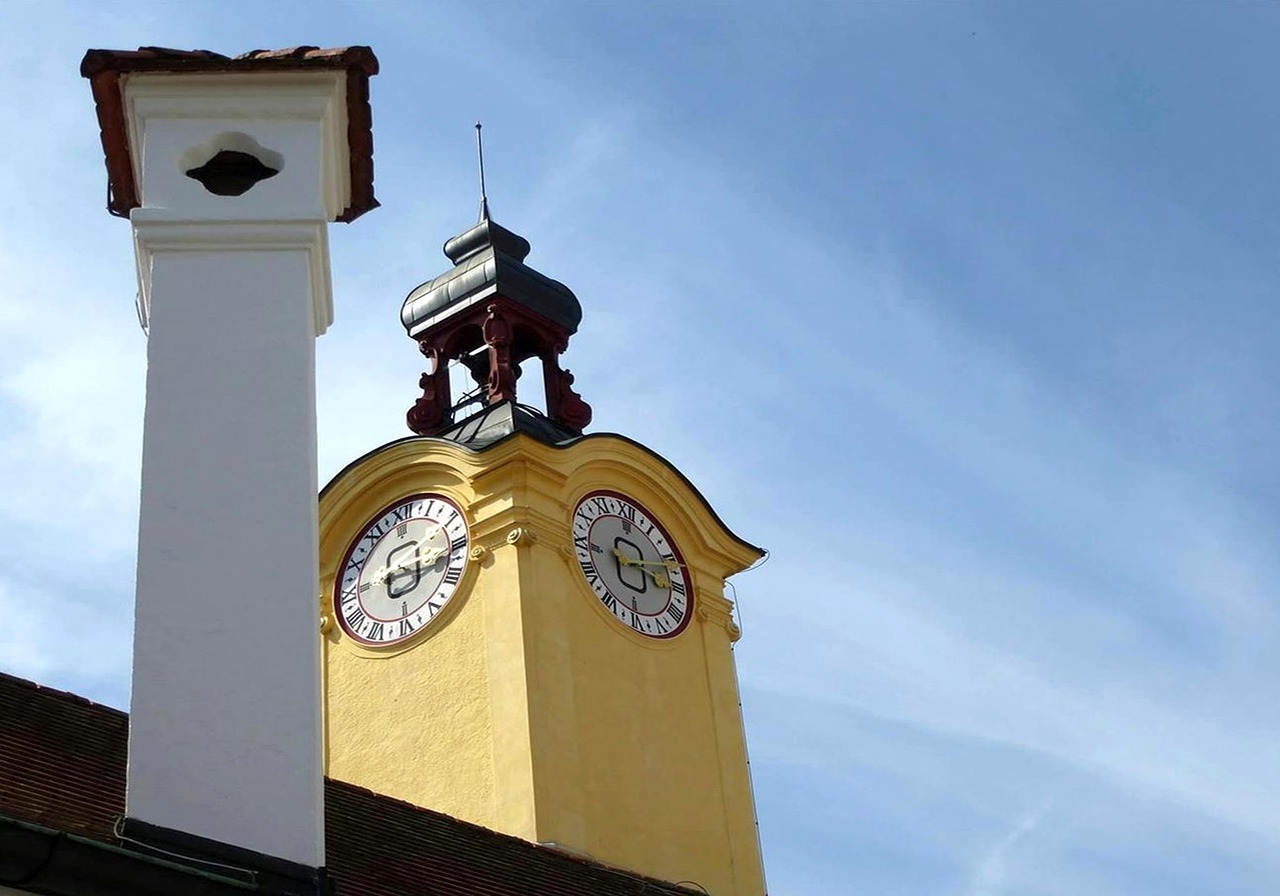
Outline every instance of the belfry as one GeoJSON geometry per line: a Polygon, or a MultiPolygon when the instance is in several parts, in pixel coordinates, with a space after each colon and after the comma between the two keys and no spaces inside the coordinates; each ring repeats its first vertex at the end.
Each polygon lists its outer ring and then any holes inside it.
{"type": "Polygon", "coordinates": [[[531,243],[493,220],[482,197],[480,221],[443,245],[452,268],[409,292],[400,319],[432,366],[406,419],[415,436],[384,445],[347,466],[322,492],[319,506],[327,776],[531,841],[660,879],[699,885],[710,893],[761,896],[764,886],[732,649],[738,634],[724,581],[762,557],[762,551],[729,532],[694,486],[660,455],[618,434],[582,434],[592,415],[558,360],[583,316],[573,291],[527,265],[531,243]],[[546,410],[516,401],[521,364],[541,363],[546,410]],[[455,400],[450,387],[451,364],[466,372],[476,388],[455,400]]]}
{"type": "Polygon", "coordinates": [[[444,253],[455,267],[413,290],[404,302],[400,319],[434,367],[420,381],[423,394],[406,415],[409,428],[420,435],[440,435],[452,422],[459,407],[451,403],[448,363],[463,362],[483,391],[475,400],[487,406],[515,399],[520,363],[535,357],[542,361],[547,419],[577,434],[591,421],[591,408],[572,390],[573,374],[560,368],[558,359],[582,318],[581,304],[568,288],[523,264],[532,247],[527,240],[492,221],[484,185],[483,155],[479,123],[476,127],[480,154],[481,202],[479,223],[444,243],[444,253]]]}

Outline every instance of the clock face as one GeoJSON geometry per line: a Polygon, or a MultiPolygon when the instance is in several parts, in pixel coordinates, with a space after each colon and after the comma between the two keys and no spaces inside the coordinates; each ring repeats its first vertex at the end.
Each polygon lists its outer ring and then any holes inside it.
{"type": "Polygon", "coordinates": [[[335,613],[343,629],[357,642],[374,646],[392,645],[409,638],[431,622],[453,596],[468,562],[469,536],[464,515],[452,501],[438,494],[419,494],[401,499],[375,516],[351,544],[344,559],[335,587],[335,613]]]}
{"type": "Polygon", "coordinates": [[[640,634],[655,638],[670,638],[680,633],[689,622],[691,598],[688,572],[674,543],[654,517],[636,502],[616,492],[598,491],[587,495],[578,504],[573,514],[572,527],[576,559],[587,582],[598,599],[618,620],[640,634]]]}

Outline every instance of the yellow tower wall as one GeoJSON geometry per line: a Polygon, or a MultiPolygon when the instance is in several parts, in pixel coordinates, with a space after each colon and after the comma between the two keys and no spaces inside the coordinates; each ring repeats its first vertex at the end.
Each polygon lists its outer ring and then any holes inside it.
{"type": "Polygon", "coordinates": [[[696,882],[714,895],[761,896],[764,886],[731,645],[737,634],[722,583],[759,557],[761,552],[730,534],[691,485],[663,459],[623,437],[595,434],[558,449],[519,434],[478,453],[439,439],[409,439],[382,448],[341,472],[320,498],[322,615],[331,621],[333,576],[349,541],[375,512],[400,496],[433,490],[453,498],[469,517],[473,558],[454,599],[424,632],[399,647],[374,649],[358,646],[330,621],[324,623],[327,772],[330,776],[535,842],[547,843],[659,879],[696,882]],[[579,497],[602,487],[625,492],[656,516],[684,554],[692,586],[694,618],[683,632],[670,640],[651,640],[624,627],[599,603],[581,575],[571,549],[570,516],[579,497]]]}

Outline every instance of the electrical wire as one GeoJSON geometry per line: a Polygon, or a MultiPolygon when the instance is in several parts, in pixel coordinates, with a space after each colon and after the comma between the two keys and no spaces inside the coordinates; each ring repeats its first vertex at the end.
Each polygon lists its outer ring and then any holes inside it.
{"type": "MultiPolygon", "coordinates": [[[[737,623],[740,632],[745,631],[745,626],[742,611],[742,605],[738,596],[735,583],[726,579],[725,584],[731,589],[733,606],[737,617],[737,623]]],[[[742,571],[739,575],[758,569],[766,563],[771,557],[771,553],[766,549],[761,549],[763,553],[760,559],[742,571]]]]}
{"type": "Polygon", "coordinates": [[[48,865],[52,859],[57,849],[65,840],[65,833],[57,832],[50,840],[46,854],[35,866],[32,870],[15,878],[0,878],[0,884],[15,887],[27,885],[34,881],[48,865]]]}
{"type": "Polygon", "coordinates": [[[141,291],[135,295],[135,309],[137,316],[139,325],[145,337],[149,337],[148,322],[144,314],[141,291]]]}
{"type": "Polygon", "coordinates": [[[736,586],[732,581],[726,580],[725,583],[731,591],[732,597],[732,603],[735,614],[737,617],[737,624],[740,633],[745,631],[741,603],[737,593],[736,586]]]}
{"type": "Polygon", "coordinates": [[[767,549],[761,549],[763,553],[762,557],[750,566],[743,570],[742,573],[751,572],[763,566],[771,557],[771,552],[767,549]]]}
{"type": "Polygon", "coordinates": [[[256,887],[258,883],[258,872],[252,869],[237,866],[172,851],[159,847],[145,841],[130,837],[123,833],[125,816],[117,816],[113,828],[113,834],[120,841],[133,844],[150,852],[158,853],[176,860],[184,864],[192,864],[222,869],[236,875],[243,875],[245,882],[256,887]]]}

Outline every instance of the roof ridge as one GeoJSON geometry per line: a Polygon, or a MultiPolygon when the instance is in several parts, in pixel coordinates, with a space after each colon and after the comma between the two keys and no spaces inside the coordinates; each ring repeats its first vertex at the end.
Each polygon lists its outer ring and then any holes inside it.
{"type": "Polygon", "coordinates": [[[395,804],[411,812],[443,819],[453,825],[470,829],[481,836],[504,842],[519,850],[534,850],[545,855],[642,882],[658,891],[673,894],[692,894],[702,896],[701,891],[689,889],[678,884],[608,863],[563,846],[546,844],[527,840],[518,836],[499,831],[426,807],[399,798],[386,795],[366,787],[326,776],[326,785],[365,795],[383,804],[395,804]]]}
{"type": "Polygon", "coordinates": [[[67,702],[102,710],[127,719],[128,712],[108,705],[91,700],[75,693],[54,688],[8,673],[0,671],[0,684],[6,684],[29,690],[35,691],[47,696],[67,702]]]}

